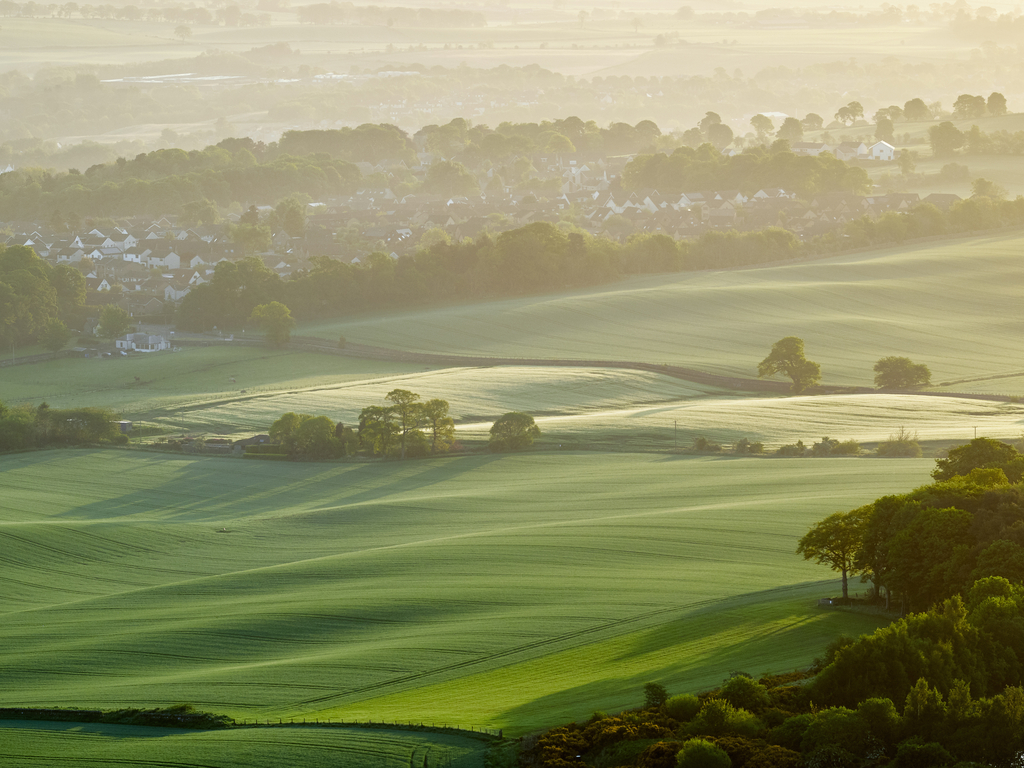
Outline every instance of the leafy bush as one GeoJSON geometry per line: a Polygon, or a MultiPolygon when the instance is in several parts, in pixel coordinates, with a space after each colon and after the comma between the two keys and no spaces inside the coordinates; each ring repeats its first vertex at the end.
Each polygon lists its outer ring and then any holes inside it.
{"type": "Polygon", "coordinates": [[[722,450],[722,446],[703,436],[700,436],[694,439],[693,445],[694,451],[705,452],[719,452],[722,450]]]}
{"type": "Polygon", "coordinates": [[[751,442],[746,438],[742,438],[734,444],[734,453],[741,455],[759,455],[764,453],[764,444],[760,442],[751,442]]]}
{"type": "Polygon", "coordinates": [[[665,704],[665,712],[674,719],[683,722],[687,722],[693,719],[697,715],[701,708],[701,703],[697,696],[690,694],[679,694],[668,699],[665,704]]]}
{"type": "Polygon", "coordinates": [[[796,443],[782,446],[776,450],[776,455],[782,457],[801,457],[806,455],[807,451],[807,447],[803,444],[802,439],[796,443]]]}
{"type": "Polygon", "coordinates": [[[742,709],[757,713],[769,707],[771,703],[767,688],[763,685],[753,680],[749,675],[739,674],[730,678],[720,690],[721,696],[732,705],[738,709],[742,709]]]}
{"type": "Polygon", "coordinates": [[[909,431],[901,426],[897,431],[891,434],[887,440],[879,443],[875,452],[877,456],[889,458],[921,458],[922,452],[918,441],[918,433],[909,431]]]}
{"type": "Polygon", "coordinates": [[[700,711],[685,730],[692,735],[719,736],[729,734],[745,736],[754,736],[763,729],[763,724],[750,712],[735,707],[724,699],[713,698],[705,701],[700,711]]]}
{"type": "Polygon", "coordinates": [[[724,750],[708,741],[701,739],[695,739],[685,743],[677,756],[677,768],[731,768],[732,762],[728,755],[724,750]]]}

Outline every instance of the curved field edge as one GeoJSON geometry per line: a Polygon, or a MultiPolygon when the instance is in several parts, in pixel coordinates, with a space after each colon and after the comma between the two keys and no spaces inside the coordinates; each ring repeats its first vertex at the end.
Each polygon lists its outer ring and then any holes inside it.
{"type": "Polygon", "coordinates": [[[673,274],[635,279],[603,289],[340,321],[304,327],[301,333],[333,340],[340,334],[353,342],[388,348],[436,353],[570,360],[624,360],[679,365],[728,376],[756,378],[756,366],[777,339],[795,334],[805,340],[807,357],[822,364],[823,384],[871,386],[874,362],[887,355],[907,356],[930,367],[935,383],[1021,372],[1024,344],[1019,315],[1019,254],[1024,234],[1012,233],[933,244],[921,244],[749,270],[673,274]]]}
{"type": "Polygon", "coordinates": [[[0,720],[0,765],[37,767],[68,766],[70,755],[75,763],[104,767],[130,765],[216,766],[220,768],[276,768],[283,765],[301,765],[307,768],[362,768],[368,765],[384,768],[407,768],[411,765],[449,765],[453,768],[484,768],[488,745],[478,740],[454,735],[406,731],[332,727],[245,728],[211,731],[188,731],[159,728],[59,722],[0,720]]]}
{"type": "MultiPolygon", "coordinates": [[[[435,692],[394,720],[462,712],[471,725],[495,727],[542,720],[540,700],[563,697],[573,681],[562,674],[525,675],[530,667],[699,614],[707,635],[726,633],[742,613],[753,612],[746,632],[756,634],[762,600],[742,596],[800,587],[832,575],[793,554],[806,527],[826,514],[927,482],[931,461],[701,459],[643,455],[553,453],[350,464],[270,464],[107,451],[51,451],[0,458],[5,503],[0,509],[0,643],[5,648],[0,704],[15,706],[148,707],[190,702],[202,710],[243,717],[358,710],[365,703],[428,688],[435,692]],[[517,667],[516,682],[486,707],[466,679],[517,667]]],[[[666,676],[685,684],[685,657],[669,675],[670,658],[626,646],[603,655],[588,673],[597,681],[666,676]]],[[[819,624],[803,622],[790,607],[777,626],[818,638],[804,646],[812,656],[823,636],[819,624]]],[[[705,659],[709,675],[727,674],[739,658],[705,659]]],[[[807,592],[803,611],[814,615],[813,594],[807,592]]],[[[583,690],[575,705],[592,708],[583,690]]]]}

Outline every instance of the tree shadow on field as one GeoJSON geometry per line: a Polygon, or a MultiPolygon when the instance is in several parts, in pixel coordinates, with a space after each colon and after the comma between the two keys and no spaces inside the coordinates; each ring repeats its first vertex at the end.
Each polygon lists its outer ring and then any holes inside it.
{"type": "Polygon", "coordinates": [[[102,500],[76,506],[54,516],[69,519],[108,519],[139,515],[164,521],[195,522],[253,518],[281,512],[350,505],[416,491],[432,486],[455,482],[501,458],[495,455],[467,456],[352,464],[327,462],[263,462],[213,457],[149,454],[129,455],[139,463],[129,470],[142,476],[133,478],[130,489],[117,494],[118,477],[108,478],[112,495],[102,500]]]}
{"type": "MultiPolygon", "coordinates": [[[[585,719],[598,710],[610,713],[643,705],[643,684],[652,681],[661,682],[672,693],[695,693],[718,687],[734,671],[743,671],[756,676],[766,673],[777,673],[807,666],[839,632],[827,618],[838,614],[823,612],[817,614],[812,602],[807,602],[807,615],[817,626],[809,626],[804,622],[774,631],[758,631],[758,616],[730,610],[720,621],[706,621],[687,632],[684,624],[706,614],[722,610],[722,603],[740,603],[731,599],[699,608],[680,619],[637,635],[636,641],[629,649],[607,664],[608,676],[542,696],[502,712],[499,720],[529,728],[575,719],[585,719]],[[686,644],[720,633],[724,635],[720,644],[704,649],[698,655],[686,654],[686,644]],[[636,657],[653,653],[650,667],[634,674],[614,675],[618,662],[636,669],[636,657]],[[745,623],[751,625],[752,631],[731,643],[728,638],[745,623]],[[665,659],[674,659],[669,664],[656,662],[665,659]]],[[[807,582],[794,588],[812,587],[823,582],[807,582]]]]}
{"type": "Polygon", "coordinates": [[[22,729],[36,731],[58,732],[103,737],[114,739],[131,738],[155,738],[193,734],[198,731],[186,729],[143,726],[113,725],[98,723],[22,720],[0,720],[0,729],[22,729]]]}

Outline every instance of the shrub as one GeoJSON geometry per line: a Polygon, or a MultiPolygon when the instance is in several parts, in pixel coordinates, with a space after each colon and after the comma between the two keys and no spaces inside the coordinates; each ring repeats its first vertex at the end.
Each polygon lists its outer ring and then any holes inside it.
{"type": "Polygon", "coordinates": [[[709,699],[703,705],[700,711],[687,728],[688,732],[693,735],[719,736],[729,734],[745,736],[753,736],[763,729],[762,723],[751,713],[742,709],[738,709],[724,699],[709,699]]]}
{"type": "Polygon", "coordinates": [[[954,758],[948,751],[936,742],[923,743],[918,739],[910,739],[900,744],[893,765],[899,768],[935,768],[952,765],[954,758]]]}
{"type": "Polygon", "coordinates": [[[909,431],[901,426],[896,432],[890,435],[888,440],[879,443],[876,449],[876,455],[889,458],[918,458],[923,455],[918,441],[918,433],[909,431]]]}
{"type": "Polygon", "coordinates": [[[743,709],[758,713],[771,705],[771,700],[766,687],[755,681],[749,676],[741,674],[731,677],[720,689],[721,696],[732,705],[738,709],[743,709]]]}
{"type": "Polygon", "coordinates": [[[742,438],[734,444],[734,453],[742,455],[746,455],[750,454],[757,455],[764,453],[764,445],[760,442],[751,442],[746,438],[742,438]]]}
{"type": "Polygon", "coordinates": [[[697,696],[690,694],[682,694],[670,697],[665,704],[665,710],[668,715],[674,719],[683,722],[687,722],[693,719],[697,715],[701,708],[701,703],[697,696]]]}
{"type": "Polygon", "coordinates": [[[722,450],[722,446],[703,436],[700,436],[694,439],[693,447],[695,451],[704,452],[719,452],[722,450]]]}
{"type": "Polygon", "coordinates": [[[801,440],[794,444],[781,446],[776,452],[776,456],[787,457],[801,457],[807,454],[807,448],[801,440]]]}
{"type": "Polygon", "coordinates": [[[746,763],[744,768],[799,768],[802,764],[802,758],[799,752],[774,745],[768,745],[762,750],[754,754],[746,763]]]}
{"type": "Polygon", "coordinates": [[[732,763],[727,753],[719,747],[702,739],[695,739],[685,743],[677,756],[676,765],[680,768],[731,768],[732,763]]]}
{"type": "Polygon", "coordinates": [[[637,762],[638,768],[672,768],[676,767],[677,756],[682,746],[681,742],[669,741],[660,741],[645,748],[637,762]]]}

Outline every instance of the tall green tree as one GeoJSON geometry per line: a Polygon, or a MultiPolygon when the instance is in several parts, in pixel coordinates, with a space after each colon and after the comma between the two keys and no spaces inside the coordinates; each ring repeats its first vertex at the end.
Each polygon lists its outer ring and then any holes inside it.
{"type": "Polygon", "coordinates": [[[854,561],[861,542],[863,526],[863,518],[858,509],[850,512],[836,512],[814,525],[800,540],[796,551],[803,556],[805,560],[813,560],[820,564],[825,564],[842,574],[842,599],[848,599],[848,577],[854,568],[854,561]]]}
{"type": "Polygon", "coordinates": [[[791,379],[793,392],[798,393],[803,391],[817,383],[820,379],[821,374],[819,365],[806,359],[804,352],[804,343],[802,339],[794,336],[784,338],[773,344],[770,354],[758,364],[758,376],[762,378],[782,373],[791,379]]]}
{"type": "Polygon", "coordinates": [[[449,450],[454,440],[455,427],[453,418],[449,415],[449,403],[442,399],[434,399],[426,401],[422,406],[425,425],[430,430],[431,448],[431,453],[443,453],[449,450]]]}
{"type": "Polygon", "coordinates": [[[280,302],[274,301],[253,308],[250,320],[260,326],[266,334],[268,343],[276,347],[284,346],[290,339],[290,334],[295,325],[295,322],[288,307],[280,302]]]}
{"type": "Polygon", "coordinates": [[[385,399],[392,403],[391,411],[397,423],[401,449],[401,458],[405,460],[407,448],[411,433],[418,430],[424,422],[423,404],[419,402],[421,396],[408,390],[400,389],[395,389],[386,394],[385,399]]]}
{"type": "Polygon", "coordinates": [[[98,333],[101,337],[112,341],[126,334],[131,325],[131,317],[127,311],[116,305],[111,304],[103,307],[100,312],[98,333]]]}
{"type": "Polygon", "coordinates": [[[922,387],[930,384],[931,374],[927,365],[913,363],[911,359],[904,357],[890,356],[878,360],[874,366],[875,375],[874,380],[876,387],[887,389],[909,389],[922,387]]]}
{"type": "Polygon", "coordinates": [[[979,437],[966,444],[950,449],[945,458],[936,459],[936,467],[931,474],[936,481],[944,481],[959,477],[967,477],[974,469],[1001,469],[1010,482],[1019,484],[1024,476],[1024,457],[1010,444],[987,438],[979,437]]]}
{"type": "Polygon", "coordinates": [[[489,446],[492,451],[502,451],[519,450],[529,447],[541,433],[532,416],[519,412],[509,412],[498,418],[491,427],[489,446]]]}

